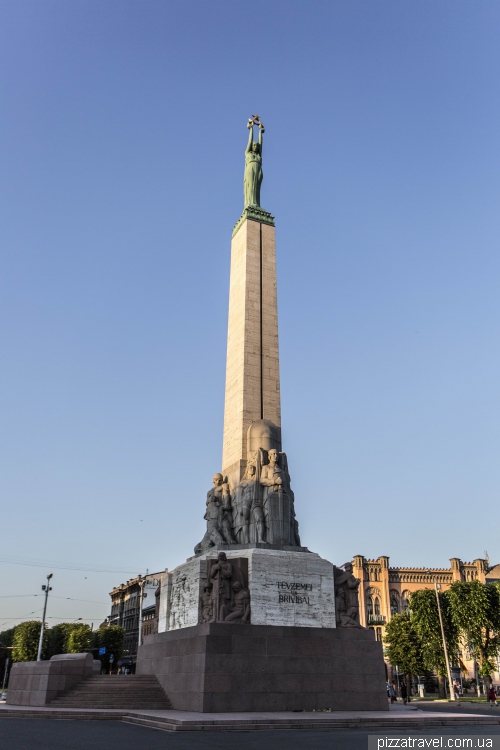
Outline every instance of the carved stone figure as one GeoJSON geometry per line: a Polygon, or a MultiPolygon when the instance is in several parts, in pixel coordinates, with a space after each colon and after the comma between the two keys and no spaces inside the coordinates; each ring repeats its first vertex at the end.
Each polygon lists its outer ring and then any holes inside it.
{"type": "Polygon", "coordinates": [[[289,546],[300,546],[300,539],[298,535],[298,524],[295,517],[294,502],[294,496],[290,486],[290,479],[288,471],[286,454],[273,448],[267,451],[269,462],[261,467],[260,478],[260,483],[263,488],[263,507],[265,519],[267,542],[274,544],[283,544],[289,546]]]}
{"type": "Polygon", "coordinates": [[[231,529],[232,524],[231,511],[231,497],[228,485],[224,481],[222,474],[218,473],[213,476],[213,488],[207,493],[206,510],[204,517],[207,522],[207,530],[201,542],[195,548],[195,554],[200,554],[215,545],[228,543],[230,544],[235,543],[231,529]]]}
{"type": "Polygon", "coordinates": [[[274,448],[268,451],[268,455],[269,463],[261,468],[260,484],[265,487],[264,494],[264,506],[268,496],[274,491],[281,488],[282,489],[285,482],[285,471],[279,466],[278,459],[279,454],[277,450],[274,448]]]}
{"type": "Polygon", "coordinates": [[[239,543],[243,544],[247,544],[251,541],[260,543],[265,541],[265,528],[263,507],[259,484],[257,480],[257,453],[252,463],[248,463],[245,473],[235,493],[235,503],[237,509],[234,524],[234,534],[239,543]],[[255,529],[254,539],[250,539],[250,530],[251,522],[255,529]]]}
{"type": "Polygon", "coordinates": [[[233,566],[227,560],[225,552],[219,552],[218,557],[218,562],[210,569],[210,578],[213,583],[212,595],[213,603],[213,622],[219,621],[223,621],[223,607],[227,607],[231,602],[232,598],[231,583],[231,579],[233,575],[233,566]]]}
{"type": "Polygon", "coordinates": [[[249,622],[250,612],[250,596],[248,590],[242,586],[239,581],[235,581],[232,585],[233,595],[233,603],[222,607],[222,614],[225,622],[231,622],[241,624],[246,624],[249,622]]]}
{"type": "Polygon", "coordinates": [[[206,623],[213,621],[213,598],[212,594],[213,588],[212,584],[207,584],[204,588],[204,592],[201,597],[200,604],[201,604],[201,608],[200,623],[206,623]]]}
{"type": "Polygon", "coordinates": [[[224,622],[229,615],[234,615],[229,621],[242,621],[243,624],[249,622],[250,614],[250,596],[248,590],[248,558],[233,558],[229,561],[224,552],[220,552],[216,560],[208,558],[207,563],[207,583],[200,601],[200,622],[224,622]],[[210,594],[211,602],[207,601],[210,594]],[[212,613],[210,619],[206,618],[212,613]]]}
{"type": "Polygon", "coordinates": [[[247,126],[250,132],[245,155],[244,192],[244,207],[251,206],[260,206],[260,190],[263,178],[262,163],[262,137],[265,130],[257,115],[254,115],[248,122],[247,126]],[[254,142],[253,137],[253,125],[257,125],[259,129],[259,137],[258,142],[254,142]]]}
{"type": "Polygon", "coordinates": [[[358,589],[361,581],[353,576],[352,571],[352,564],[347,562],[344,566],[344,571],[338,568],[334,569],[335,596],[336,614],[337,627],[361,627],[359,620],[359,608],[358,589]]]}

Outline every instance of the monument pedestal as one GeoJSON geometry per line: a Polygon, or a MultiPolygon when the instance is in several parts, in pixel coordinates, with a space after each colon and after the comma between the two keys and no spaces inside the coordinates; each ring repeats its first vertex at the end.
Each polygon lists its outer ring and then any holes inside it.
{"type": "Polygon", "coordinates": [[[388,710],[385,674],[381,643],[375,641],[372,631],[361,628],[288,627],[210,623],[146,636],[144,645],[139,648],[136,674],[155,674],[176,710],[203,712],[292,711],[320,709],[378,711],[388,710]]]}
{"type": "Polygon", "coordinates": [[[208,553],[190,559],[169,574],[168,584],[162,588],[160,600],[159,632],[195,626],[201,622],[201,599],[204,588],[208,584],[207,562],[216,559],[219,551],[223,548],[230,563],[233,559],[246,558],[251,611],[250,622],[254,625],[296,626],[315,628],[335,628],[335,603],[333,565],[315,553],[289,550],[272,549],[265,545],[257,546],[225,545],[212,548],[208,553]]]}

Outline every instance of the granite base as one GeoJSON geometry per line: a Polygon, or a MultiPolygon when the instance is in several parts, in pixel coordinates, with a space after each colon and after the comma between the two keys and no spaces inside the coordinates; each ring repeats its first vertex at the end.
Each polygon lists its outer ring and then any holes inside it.
{"type": "Polygon", "coordinates": [[[388,711],[382,644],[374,640],[374,633],[368,629],[288,627],[213,623],[194,626],[147,636],[138,653],[136,674],[155,674],[176,710],[204,712],[290,711],[324,709],[358,711],[388,711]]]}

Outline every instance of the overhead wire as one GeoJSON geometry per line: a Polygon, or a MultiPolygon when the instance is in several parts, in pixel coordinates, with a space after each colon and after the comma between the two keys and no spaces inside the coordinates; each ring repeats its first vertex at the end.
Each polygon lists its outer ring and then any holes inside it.
{"type": "Polygon", "coordinates": [[[103,567],[74,563],[67,563],[55,561],[42,561],[29,558],[19,558],[12,556],[0,555],[0,563],[18,565],[60,569],[67,570],[73,570],[85,572],[108,573],[119,573],[127,575],[137,575],[137,572],[112,566],[103,567]]]}
{"type": "Polygon", "coordinates": [[[15,620],[22,619],[23,617],[27,617],[33,614],[35,614],[42,611],[44,609],[42,608],[39,609],[21,616],[17,617],[14,617],[8,620],[1,623],[0,622],[0,627],[2,627],[7,624],[14,621],[15,620]]]}
{"type": "MultiPolygon", "coordinates": [[[[69,597],[64,597],[53,595],[50,596],[51,599],[57,598],[55,599],[61,599],[75,601],[90,603],[95,603],[105,605],[109,602],[101,602],[93,600],[83,600],[75,598],[69,597]]],[[[31,594],[29,595],[4,595],[0,596],[0,599],[7,598],[21,598],[32,597],[45,596],[45,594],[31,594]]]]}

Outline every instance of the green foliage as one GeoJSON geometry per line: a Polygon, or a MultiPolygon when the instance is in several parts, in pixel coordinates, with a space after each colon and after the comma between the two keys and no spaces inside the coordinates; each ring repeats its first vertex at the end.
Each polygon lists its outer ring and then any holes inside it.
{"type": "Polygon", "coordinates": [[[479,674],[488,679],[495,668],[494,659],[499,651],[500,642],[499,638],[500,628],[500,587],[496,584],[484,584],[476,580],[467,582],[457,582],[452,585],[447,593],[450,601],[453,624],[459,633],[461,638],[477,661],[479,674]]]}
{"type": "MultiPolygon", "coordinates": [[[[446,675],[446,665],[441,632],[436,596],[435,591],[428,589],[422,589],[411,593],[409,606],[411,622],[422,644],[422,654],[424,667],[430,671],[434,670],[441,676],[446,675]]],[[[449,592],[439,594],[448,654],[451,662],[456,661],[458,655],[459,633],[451,614],[451,606],[449,592]]]]}
{"type": "Polygon", "coordinates": [[[49,659],[54,655],[66,653],[81,653],[92,650],[92,632],[89,625],[78,623],[60,623],[45,631],[43,653],[43,659],[49,659]]]}
{"type": "Polygon", "coordinates": [[[55,655],[65,653],[65,644],[67,636],[67,627],[71,624],[67,623],[60,623],[45,631],[43,649],[42,655],[43,659],[49,659],[55,655]]]}
{"type": "Polygon", "coordinates": [[[0,681],[3,680],[4,671],[7,658],[11,657],[11,648],[7,648],[13,645],[12,644],[15,628],[11,628],[11,629],[0,632],[0,681]]]}
{"type": "MultiPolygon", "coordinates": [[[[80,623],[61,623],[51,628],[47,628],[44,633],[44,639],[42,653],[42,659],[47,660],[56,654],[71,653],[81,653],[91,651],[94,645],[94,636],[89,625],[80,623]]],[[[22,623],[12,630],[7,632],[12,632],[12,644],[14,648],[12,652],[13,661],[31,661],[36,659],[38,647],[41,625],[40,621],[30,621],[22,623]]],[[[0,634],[0,644],[2,634],[0,634]]]]}
{"type": "Polygon", "coordinates": [[[0,647],[9,647],[13,645],[13,639],[15,628],[14,626],[13,628],[0,632],[0,647]]]}
{"type": "Polygon", "coordinates": [[[123,627],[117,626],[106,626],[98,629],[96,638],[98,648],[106,647],[106,654],[98,657],[101,661],[104,668],[108,670],[110,664],[109,657],[112,653],[114,657],[114,665],[119,660],[123,652],[125,636],[125,631],[123,627]]]}
{"type": "Polygon", "coordinates": [[[15,628],[12,643],[13,647],[12,654],[12,659],[17,662],[24,661],[32,661],[36,660],[41,628],[41,621],[27,621],[20,624],[15,628]]]}
{"type": "Polygon", "coordinates": [[[89,625],[87,624],[77,624],[69,630],[65,646],[66,646],[65,653],[83,653],[91,650],[93,638],[93,634],[89,625]]]}
{"type": "Polygon", "coordinates": [[[425,668],[422,643],[408,613],[394,615],[386,627],[384,641],[387,647],[387,656],[391,665],[397,665],[402,672],[407,675],[420,675],[425,672],[425,668]]]}

